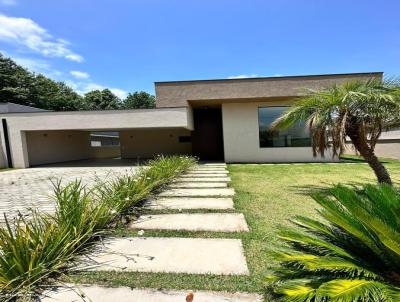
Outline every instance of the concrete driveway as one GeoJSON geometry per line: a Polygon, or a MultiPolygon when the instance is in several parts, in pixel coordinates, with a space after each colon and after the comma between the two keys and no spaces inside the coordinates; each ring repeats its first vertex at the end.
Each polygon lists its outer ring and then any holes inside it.
{"type": "Polygon", "coordinates": [[[93,163],[91,166],[79,167],[70,167],[66,166],[60,167],[53,166],[14,170],[0,172],[0,221],[4,221],[3,213],[7,213],[7,217],[13,217],[18,214],[18,210],[22,213],[28,213],[27,209],[33,207],[46,212],[53,212],[55,204],[52,198],[53,188],[53,182],[61,179],[63,185],[76,179],[81,179],[82,183],[90,187],[99,179],[102,180],[109,179],[118,175],[126,173],[135,173],[139,167],[122,165],[120,166],[97,166],[93,163]]]}

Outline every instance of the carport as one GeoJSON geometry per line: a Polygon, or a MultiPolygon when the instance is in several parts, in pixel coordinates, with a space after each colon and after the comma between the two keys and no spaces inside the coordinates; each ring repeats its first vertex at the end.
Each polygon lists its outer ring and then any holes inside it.
{"type": "MultiPolygon", "coordinates": [[[[191,131],[193,127],[191,113],[189,109],[185,107],[173,108],[148,109],[134,110],[62,112],[44,112],[7,114],[6,121],[7,132],[12,165],[16,168],[24,168],[37,165],[61,163],[99,158],[112,158],[115,151],[95,149],[91,146],[91,133],[99,131],[106,132],[119,132],[119,154],[121,159],[139,159],[150,158],[159,154],[191,154],[191,131]],[[105,152],[111,152],[108,156],[105,152]]],[[[2,139],[3,150],[6,149],[5,140],[2,139]]],[[[4,133],[0,133],[0,137],[4,138],[4,133]]]]}

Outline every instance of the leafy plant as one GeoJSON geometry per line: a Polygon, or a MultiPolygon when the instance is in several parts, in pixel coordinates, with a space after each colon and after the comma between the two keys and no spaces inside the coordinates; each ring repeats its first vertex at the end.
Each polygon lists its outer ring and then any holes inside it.
{"type": "Polygon", "coordinates": [[[293,221],[298,228],[285,228],[280,233],[280,238],[286,242],[289,248],[273,252],[274,257],[281,265],[270,278],[275,286],[275,293],[283,296],[286,301],[297,302],[310,301],[355,302],[360,301],[387,302],[400,300],[400,193],[390,186],[386,185],[375,186],[367,185],[361,191],[340,185],[332,188],[329,195],[320,194],[313,196],[316,201],[322,208],[318,211],[323,220],[316,220],[305,217],[297,217],[293,221]]]}
{"type": "Polygon", "coordinates": [[[400,126],[400,92],[399,83],[395,81],[382,82],[375,79],[366,81],[353,81],[318,91],[309,91],[308,95],[297,100],[292,107],[273,123],[273,129],[287,128],[299,121],[307,121],[310,128],[314,157],[318,154],[324,155],[325,151],[331,147],[333,152],[333,156],[341,155],[345,151],[346,138],[349,137],[356,151],[363,157],[373,170],[379,182],[392,184],[389,173],[376,156],[374,152],[375,146],[383,130],[400,126]]]}
{"type": "Polygon", "coordinates": [[[8,301],[27,296],[33,296],[48,284],[50,278],[67,272],[71,264],[79,255],[86,253],[88,249],[104,231],[109,224],[121,213],[136,205],[150,194],[192,166],[195,162],[194,158],[174,156],[171,157],[161,157],[148,163],[148,167],[140,169],[136,174],[119,176],[114,180],[101,182],[93,188],[88,189],[78,180],[63,186],[58,181],[54,186],[55,200],[57,207],[54,215],[43,214],[33,211],[30,219],[25,219],[22,215],[16,219],[11,221],[6,220],[6,228],[0,228],[0,301],[8,301]]]}

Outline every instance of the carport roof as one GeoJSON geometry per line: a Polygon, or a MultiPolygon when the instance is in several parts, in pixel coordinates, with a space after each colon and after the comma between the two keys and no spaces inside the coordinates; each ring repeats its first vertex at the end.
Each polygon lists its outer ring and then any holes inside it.
{"type": "Polygon", "coordinates": [[[158,128],[180,128],[193,129],[192,120],[188,107],[178,107],[176,108],[164,108],[148,109],[126,110],[85,111],[53,112],[11,113],[5,116],[10,129],[14,131],[58,130],[96,130],[103,131],[125,129],[158,128]]]}

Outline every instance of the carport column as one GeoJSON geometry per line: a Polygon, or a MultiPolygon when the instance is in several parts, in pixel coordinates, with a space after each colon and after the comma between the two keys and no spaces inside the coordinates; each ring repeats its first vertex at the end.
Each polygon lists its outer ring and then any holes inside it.
{"type": "Polygon", "coordinates": [[[12,131],[11,129],[10,134],[10,144],[12,159],[14,167],[15,168],[28,168],[29,166],[28,152],[27,148],[26,135],[25,131],[12,131]]]}

